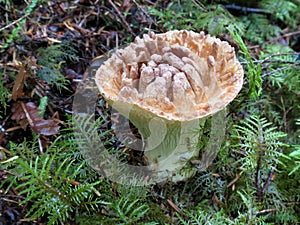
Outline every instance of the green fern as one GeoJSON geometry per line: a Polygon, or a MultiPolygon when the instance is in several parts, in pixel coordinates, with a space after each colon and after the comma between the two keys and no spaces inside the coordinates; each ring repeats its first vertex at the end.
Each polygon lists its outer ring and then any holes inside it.
{"type": "Polygon", "coordinates": [[[260,1],[259,5],[272,15],[275,19],[278,19],[285,23],[285,24],[290,25],[294,27],[297,25],[297,22],[293,16],[299,14],[299,5],[297,7],[297,5],[296,1],[297,1],[298,1],[298,5],[300,3],[298,0],[295,1],[295,2],[287,0],[262,0],[264,1],[260,1]]]}
{"type": "Polygon", "coordinates": [[[260,59],[267,64],[266,67],[266,72],[262,75],[265,77],[271,82],[272,86],[282,88],[288,88],[289,91],[297,92],[300,93],[300,76],[299,71],[300,67],[300,63],[297,59],[297,53],[290,48],[280,45],[267,45],[263,51],[261,52],[260,59]]]}
{"type": "Polygon", "coordinates": [[[241,17],[241,21],[245,24],[246,29],[244,30],[246,31],[244,34],[247,40],[251,41],[255,43],[263,44],[266,40],[270,40],[271,38],[279,35],[281,31],[281,30],[278,26],[274,25],[272,25],[266,15],[258,14],[253,13],[247,16],[245,16],[241,17]]]}
{"type": "MultiPolygon", "coordinates": [[[[24,20],[23,18],[12,31],[8,38],[5,41],[4,45],[0,47],[2,47],[2,49],[6,49],[18,36],[24,24],[25,24],[27,20],[24,16],[24,20]]],[[[39,2],[40,4],[46,0],[32,0],[28,5],[25,12],[25,16],[27,16],[31,14],[34,10],[39,2]]],[[[12,2],[8,0],[1,0],[8,6],[12,5],[12,2]]]]}
{"type": "Polygon", "coordinates": [[[180,11],[182,12],[174,13],[171,6],[171,8],[163,11],[160,9],[150,8],[149,11],[152,15],[158,17],[158,24],[163,26],[164,28],[168,30],[181,29],[193,29],[191,24],[192,20],[189,18],[187,18],[185,12],[180,11]]]}
{"type": "Polygon", "coordinates": [[[71,213],[79,208],[93,211],[97,211],[100,205],[106,203],[94,198],[93,189],[94,186],[102,182],[101,180],[91,184],[84,184],[74,185],[72,184],[81,169],[83,164],[74,170],[73,165],[74,161],[70,160],[67,158],[61,162],[56,162],[56,154],[48,155],[39,156],[33,161],[28,162],[23,159],[18,160],[18,162],[23,171],[24,176],[20,178],[23,182],[16,188],[20,190],[19,194],[27,197],[19,204],[24,204],[34,200],[33,205],[27,213],[27,215],[32,219],[47,215],[49,220],[48,224],[57,224],[65,221],[71,217],[71,213]]]}
{"type": "Polygon", "coordinates": [[[8,104],[7,100],[10,95],[10,94],[9,90],[5,87],[3,82],[3,78],[4,77],[0,76],[0,106],[1,104],[0,109],[0,120],[2,117],[2,113],[6,114],[6,109],[7,111],[8,104]]]}
{"type": "Polygon", "coordinates": [[[240,22],[232,15],[221,5],[210,5],[206,7],[204,11],[196,10],[193,12],[195,15],[195,26],[198,26],[205,30],[207,30],[209,34],[217,36],[222,34],[226,32],[227,27],[231,26],[234,31],[238,33],[243,33],[244,31],[244,24],[240,22]]]}
{"type": "Polygon", "coordinates": [[[208,31],[212,35],[216,36],[221,34],[225,32],[227,26],[234,24],[238,32],[243,32],[244,26],[221,5],[211,5],[205,6],[199,1],[190,1],[184,0],[179,3],[177,2],[172,2],[166,10],[150,8],[149,10],[151,14],[158,17],[158,24],[162,24],[162,26],[168,30],[177,29],[185,29],[194,30],[198,28],[208,31]]]}
{"type": "Polygon", "coordinates": [[[236,163],[242,163],[241,167],[243,171],[255,171],[260,163],[261,169],[275,169],[277,164],[281,164],[280,157],[289,158],[282,153],[281,148],[289,146],[281,141],[282,138],[286,137],[286,134],[282,132],[276,130],[277,128],[273,126],[271,122],[268,122],[266,118],[261,118],[256,115],[252,115],[244,120],[241,125],[234,125],[234,129],[235,133],[232,137],[238,140],[238,142],[235,146],[237,147],[238,151],[242,151],[244,156],[236,163]]]}
{"type": "Polygon", "coordinates": [[[114,201],[108,204],[111,208],[110,213],[112,217],[107,219],[106,222],[117,224],[134,224],[141,220],[149,210],[149,206],[141,202],[139,198],[131,198],[127,196],[121,196],[121,197],[114,201]],[[113,215],[117,215],[117,218],[113,218],[113,215]]]}
{"type": "MultiPolygon", "coordinates": [[[[102,210],[103,214],[100,216],[96,214],[93,215],[88,219],[89,223],[92,219],[94,225],[115,224],[152,224],[159,224],[154,221],[159,219],[154,217],[154,220],[149,220],[150,205],[149,205],[147,197],[149,192],[149,188],[141,186],[137,187],[137,186],[124,185],[120,185],[113,183],[112,186],[108,185],[108,181],[101,186],[100,190],[102,190],[102,195],[106,203],[105,204],[104,210],[102,210]]],[[[78,222],[81,224],[86,224],[87,216],[82,218],[76,218],[76,222],[78,222]]],[[[159,208],[158,205],[154,207],[159,208]]],[[[156,217],[159,215],[155,215],[156,217]]]]}
{"type": "MultiPolygon", "coordinates": [[[[288,155],[294,159],[296,164],[292,171],[288,174],[290,175],[294,173],[300,169],[300,145],[296,145],[294,146],[295,150],[288,155]]],[[[297,120],[296,124],[300,126],[300,119],[297,119],[297,120]]],[[[299,136],[298,136],[300,139],[300,129],[297,131],[299,132],[299,136]]],[[[300,109],[300,106],[299,107],[300,109]]]]}
{"type": "Polygon", "coordinates": [[[76,55],[76,49],[69,43],[62,42],[64,43],[49,46],[46,48],[42,48],[38,49],[37,62],[42,68],[38,70],[38,76],[44,80],[48,83],[57,87],[60,92],[63,89],[67,89],[67,85],[69,82],[61,72],[62,65],[67,61],[77,61],[78,59],[76,55]]]}

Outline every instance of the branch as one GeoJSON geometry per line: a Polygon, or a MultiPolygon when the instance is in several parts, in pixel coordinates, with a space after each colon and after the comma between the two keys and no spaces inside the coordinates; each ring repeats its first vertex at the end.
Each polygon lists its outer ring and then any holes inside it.
{"type": "Polygon", "coordinates": [[[264,213],[268,213],[275,212],[278,210],[275,208],[271,209],[267,209],[256,212],[252,213],[255,215],[263,214],[264,213]]]}
{"type": "MultiPolygon", "coordinates": [[[[269,63],[269,62],[273,63],[277,62],[291,64],[299,64],[299,63],[294,61],[282,60],[271,60],[272,57],[282,56],[289,55],[293,55],[297,56],[297,54],[299,58],[300,54],[299,52],[291,52],[289,53],[280,53],[272,54],[265,58],[261,60],[253,60],[253,63],[260,63],[258,64],[269,63]]],[[[241,62],[241,64],[247,64],[250,62],[241,62]]],[[[296,61],[299,59],[297,57],[296,61]]]]}
{"type": "Polygon", "coordinates": [[[7,25],[1,28],[0,27],[0,32],[19,22],[28,16],[29,16],[29,14],[25,14],[27,15],[24,15],[18,19],[7,25]]]}
{"type": "Polygon", "coordinates": [[[249,13],[247,12],[254,13],[268,13],[270,12],[263,10],[265,9],[254,8],[250,8],[246,7],[238,6],[234,4],[229,4],[231,5],[227,5],[223,6],[227,9],[230,9],[239,10],[243,12],[244,13],[249,13]]]}
{"type": "Polygon", "coordinates": [[[275,171],[276,170],[272,169],[269,174],[268,178],[263,188],[262,193],[263,194],[265,194],[269,186],[269,185],[273,179],[273,176],[275,171]]]}
{"type": "Polygon", "coordinates": [[[116,5],[110,0],[108,0],[109,3],[114,9],[117,13],[118,16],[124,24],[125,26],[129,31],[132,35],[135,35],[130,26],[127,22],[126,20],[116,5]]]}

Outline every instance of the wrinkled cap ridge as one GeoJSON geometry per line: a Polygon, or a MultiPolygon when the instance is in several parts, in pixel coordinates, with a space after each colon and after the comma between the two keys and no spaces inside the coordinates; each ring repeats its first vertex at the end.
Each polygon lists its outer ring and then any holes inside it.
{"type": "Polygon", "coordinates": [[[202,32],[198,33],[184,30],[180,31],[175,30],[160,34],[156,34],[152,32],[136,38],[135,41],[123,49],[118,50],[107,60],[100,66],[96,73],[96,83],[100,91],[109,102],[122,102],[125,104],[133,105],[169,120],[185,121],[205,117],[225,108],[236,96],[242,87],[243,81],[243,69],[239,62],[236,58],[234,48],[230,46],[228,42],[222,41],[220,39],[206,35],[202,32]]]}

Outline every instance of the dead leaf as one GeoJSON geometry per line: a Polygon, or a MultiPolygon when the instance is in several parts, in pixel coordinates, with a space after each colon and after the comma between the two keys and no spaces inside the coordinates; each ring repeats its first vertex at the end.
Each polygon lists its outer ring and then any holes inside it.
{"type": "Polygon", "coordinates": [[[35,133],[47,136],[57,134],[59,129],[58,123],[53,119],[49,119],[45,120],[42,116],[39,115],[40,111],[41,110],[38,110],[36,105],[32,102],[25,103],[21,102],[16,102],[18,103],[15,103],[12,109],[13,114],[11,118],[21,125],[24,130],[28,125],[29,124],[31,128],[35,133]]]}
{"type": "Polygon", "coordinates": [[[18,72],[16,80],[13,87],[12,94],[12,98],[14,101],[18,100],[16,99],[23,96],[23,90],[26,73],[26,69],[25,66],[21,64],[20,69],[19,67],[19,72],[18,72]]]}

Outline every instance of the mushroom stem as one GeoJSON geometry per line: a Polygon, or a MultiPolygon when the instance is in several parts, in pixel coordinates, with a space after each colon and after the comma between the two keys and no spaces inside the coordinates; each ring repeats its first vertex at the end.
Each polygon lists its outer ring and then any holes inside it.
{"type": "Polygon", "coordinates": [[[193,175],[197,171],[190,165],[190,160],[194,158],[198,158],[199,153],[199,149],[197,148],[200,135],[206,119],[197,119],[189,121],[177,121],[161,118],[136,106],[131,106],[122,102],[115,102],[112,106],[120,113],[131,121],[131,122],[138,130],[142,138],[142,142],[143,146],[142,149],[147,162],[147,168],[155,180],[160,181],[170,180],[174,182],[185,180],[193,175]]]}

